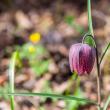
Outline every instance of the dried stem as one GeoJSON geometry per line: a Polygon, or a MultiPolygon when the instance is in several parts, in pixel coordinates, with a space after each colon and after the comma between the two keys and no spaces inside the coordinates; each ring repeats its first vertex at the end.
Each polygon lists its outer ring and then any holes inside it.
{"type": "Polygon", "coordinates": [[[97,86],[98,98],[98,102],[100,110],[101,110],[101,78],[100,67],[99,60],[97,46],[96,48],[96,57],[97,71],[97,86]]]}

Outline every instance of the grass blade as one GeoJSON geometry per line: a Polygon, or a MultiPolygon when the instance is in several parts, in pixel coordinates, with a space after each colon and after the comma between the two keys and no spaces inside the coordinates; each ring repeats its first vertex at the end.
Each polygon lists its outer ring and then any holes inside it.
{"type": "Polygon", "coordinates": [[[110,46],[110,44],[109,42],[103,53],[100,60],[100,65],[106,53],[110,46]]]}
{"type": "MultiPolygon", "coordinates": [[[[42,93],[4,93],[4,94],[16,96],[36,96],[49,97],[53,98],[62,99],[71,100],[82,101],[93,104],[98,106],[98,104],[94,101],[84,98],[80,98],[73,96],[69,95],[67,96],[56,94],[42,93]]],[[[1,94],[1,93],[0,92],[0,94],[1,94]]]]}
{"type": "MultiPolygon", "coordinates": [[[[14,76],[15,70],[16,60],[18,56],[18,52],[14,52],[12,55],[9,66],[9,72],[8,70],[9,80],[9,92],[12,92],[13,94],[14,90],[14,76]]],[[[10,104],[11,102],[11,110],[14,110],[14,96],[12,94],[10,97],[10,102],[11,100],[10,104]]]]}
{"type": "Polygon", "coordinates": [[[110,96],[109,96],[104,106],[103,110],[107,110],[107,108],[110,103],[110,96]]]}

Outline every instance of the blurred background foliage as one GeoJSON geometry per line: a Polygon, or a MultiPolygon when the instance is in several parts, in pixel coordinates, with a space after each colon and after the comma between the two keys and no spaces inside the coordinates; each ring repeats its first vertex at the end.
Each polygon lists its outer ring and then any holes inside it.
{"type": "MultiPolygon", "coordinates": [[[[90,76],[84,76],[80,78],[76,78],[74,74],[70,72],[68,60],[68,53],[70,45],[71,45],[77,42],[81,42],[82,37],[88,30],[87,17],[86,0],[39,0],[1,0],[0,3],[0,92],[4,92],[8,91],[8,74],[7,76],[8,67],[11,55],[14,50],[20,51],[19,52],[21,60],[19,67],[18,65],[15,74],[15,91],[19,92],[24,91],[34,92],[57,93],[65,95],[74,95],[78,97],[86,97],[92,100],[97,100],[97,96],[95,87],[96,81],[95,66],[90,76]]],[[[96,110],[96,108],[92,105],[85,103],[73,101],[50,99],[52,98],[27,97],[19,97],[15,97],[16,110],[96,110]]],[[[107,43],[110,42],[110,0],[92,0],[92,6],[93,26],[94,28],[95,38],[99,48],[99,55],[103,51],[107,43]]],[[[103,76],[102,80],[103,84],[102,86],[103,102],[107,98],[110,91],[110,54],[109,50],[103,61],[101,67],[102,74],[103,76]]],[[[0,96],[0,110],[9,110],[9,100],[7,96],[0,96]]]]}

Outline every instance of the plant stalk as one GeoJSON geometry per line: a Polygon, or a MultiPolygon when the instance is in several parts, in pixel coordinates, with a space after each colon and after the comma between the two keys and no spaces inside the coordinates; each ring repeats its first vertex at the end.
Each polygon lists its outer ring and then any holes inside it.
{"type": "Polygon", "coordinates": [[[91,35],[94,36],[93,29],[92,21],[91,12],[91,0],[88,0],[87,5],[88,14],[88,18],[89,30],[89,34],[93,34],[91,35]]]}
{"type": "MultiPolygon", "coordinates": [[[[97,86],[98,90],[97,91],[98,99],[98,103],[99,105],[98,110],[101,110],[101,77],[100,68],[99,59],[97,46],[96,44],[96,58],[97,72],[97,86]]],[[[91,0],[87,0],[87,4],[88,16],[89,32],[94,38],[93,27],[92,22],[91,9],[91,0]]]]}
{"type": "Polygon", "coordinates": [[[101,78],[100,67],[99,60],[97,46],[96,49],[96,58],[97,72],[97,92],[98,98],[99,110],[101,110],[101,78]]]}

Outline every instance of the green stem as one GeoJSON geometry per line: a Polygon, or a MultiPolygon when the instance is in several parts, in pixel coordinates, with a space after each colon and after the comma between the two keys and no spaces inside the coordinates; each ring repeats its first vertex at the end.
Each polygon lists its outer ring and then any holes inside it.
{"type": "Polygon", "coordinates": [[[11,110],[14,110],[14,96],[10,96],[10,100],[11,106],[11,110]]]}
{"type": "MultiPolygon", "coordinates": [[[[19,57],[18,56],[18,52],[14,52],[12,55],[10,62],[8,74],[9,74],[9,85],[10,89],[9,87],[9,92],[12,92],[13,94],[14,90],[14,80],[15,68],[16,62],[19,57]]],[[[14,110],[14,96],[12,96],[14,95],[10,96],[11,110],[14,110]]]]}
{"type": "MultiPolygon", "coordinates": [[[[10,92],[14,92],[14,79],[15,65],[16,57],[16,53],[13,53],[10,61],[9,70],[9,82],[10,86],[9,84],[10,88],[10,92]]],[[[11,110],[14,110],[14,96],[10,96],[11,110]]]]}
{"type": "Polygon", "coordinates": [[[100,61],[100,65],[106,53],[110,46],[110,43],[109,43],[104,51],[104,52],[101,57],[100,61]]]}
{"type": "MultiPolygon", "coordinates": [[[[100,83],[101,79],[100,68],[99,59],[97,45],[96,48],[96,57],[97,71],[97,84],[98,92],[97,90],[98,96],[98,103],[99,105],[98,110],[101,110],[101,81],[100,83]]],[[[89,29],[89,33],[93,36],[94,36],[93,29],[92,21],[91,10],[91,0],[86,0],[89,2],[87,3],[88,9],[88,19],[89,29]]]]}
{"type": "Polygon", "coordinates": [[[91,10],[91,0],[88,0],[87,7],[88,5],[88,17],[89,29],[89,33],[93,35],[91,36],[94,36],[92,23],[91,10]]]}
{"type": "Polygon", "coordinates": [[[104,106],[103,110],[107,110],[107,108],[110,102],[110,96],[109,96],[104,106]]]}

